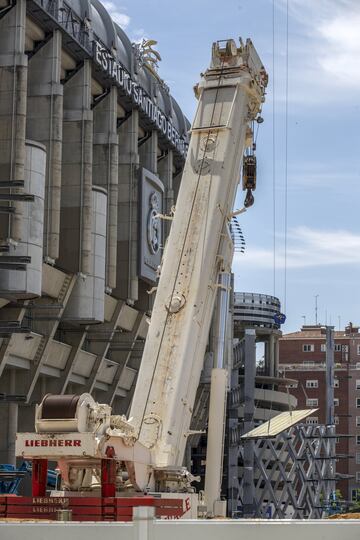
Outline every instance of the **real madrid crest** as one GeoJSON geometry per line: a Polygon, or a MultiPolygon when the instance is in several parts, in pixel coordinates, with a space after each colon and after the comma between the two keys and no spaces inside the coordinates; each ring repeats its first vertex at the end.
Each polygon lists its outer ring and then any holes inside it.
{"type": "Polygon", "coordinates": [[[159,194],[155,192],[151,192],[149,199],[149,208],[147,224],[147,238],[150,251],[154,254],[158,253],[160,246],[161,227],[160,220],[158,216],[160,209],[160,201],[159,194]]]}

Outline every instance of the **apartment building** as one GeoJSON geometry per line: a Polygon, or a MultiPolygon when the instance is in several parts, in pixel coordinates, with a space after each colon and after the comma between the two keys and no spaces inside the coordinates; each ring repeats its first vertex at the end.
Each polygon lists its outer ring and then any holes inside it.
{"type": "MultiPolygon", "coordinates": [[[[360,487],[360,335],[359,328],[350,323],[344,330],[334,331],[335,345],[334,360],[335,364],[334,379],[334,408],[337,439],[336,437],[337,470],[339,477],[337,486],[345,500],[357,500],[360,487]]],[[[317,413],[307,418],[307,423],[320,424],[326,422],[326,330],[324,326],[303,326],[299,331],[283,335],[279,341],[279,370],[284,377],[295,379],[298,386],[289,390],[297,399],[299,408],[318,408],[317,413]]]]}

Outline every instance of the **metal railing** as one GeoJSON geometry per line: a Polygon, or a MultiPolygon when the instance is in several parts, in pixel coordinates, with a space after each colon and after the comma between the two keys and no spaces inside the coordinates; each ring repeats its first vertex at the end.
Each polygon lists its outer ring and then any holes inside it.
{"type": "Polygon", "coordinates": [[[32,0],[38,5],[72,37],[90,56],[92,52],[92,36],[90,35],[91,31],[86,25],[84,21],[77,15],[70,5],[63,1],[59,0],[32,0]]]}

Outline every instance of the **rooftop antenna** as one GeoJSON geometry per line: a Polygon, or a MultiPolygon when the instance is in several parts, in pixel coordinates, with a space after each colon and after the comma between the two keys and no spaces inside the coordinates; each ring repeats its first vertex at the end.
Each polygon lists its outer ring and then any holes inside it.
{"type": "Polygon", "coordinates": [[[315,324],[317,327],[318,323],[318,299],[317,301],[319,294],[316,294],[315,297],[315,324]]]}
{"type": "Polygon", "coordinates": [[[306,315],[302,315],[303,322],[303,326],[306,326],[306,315]]]}

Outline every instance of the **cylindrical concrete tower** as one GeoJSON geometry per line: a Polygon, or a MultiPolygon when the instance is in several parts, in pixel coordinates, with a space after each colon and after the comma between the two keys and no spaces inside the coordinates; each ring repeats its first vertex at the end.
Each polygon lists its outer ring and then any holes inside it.
{"type": "Polygon", "coordinates": [[[24,187],[25,193],[33,195],[34,201],[24,202],[21,227],[21,240],[16,244],[10,246],[9,256],[18,257],[30,257],[30,261],[24,269],[17,265],[14,258],[14,269],[0,269],[0,296],[6,298],[28,299],[41,295],[42,273],[43,239],[44,204],[46,158],[46,151],[44,145],[27,139],[26,144],[25,178],[24,187]]]}
{"type": "Polygon", "coordinates": [[[66,308],[64,315],[64,320],[69,321],[73,321],[82,324],[96,324],[104,321],[104,299],[105,277],[106,235],[106,224],[107,194],[106,190],[95,185],[92,190],[93,201],[92,246],[92,252],[91,273],[85,276],[79,275],[73,291],[66,308]]]}

